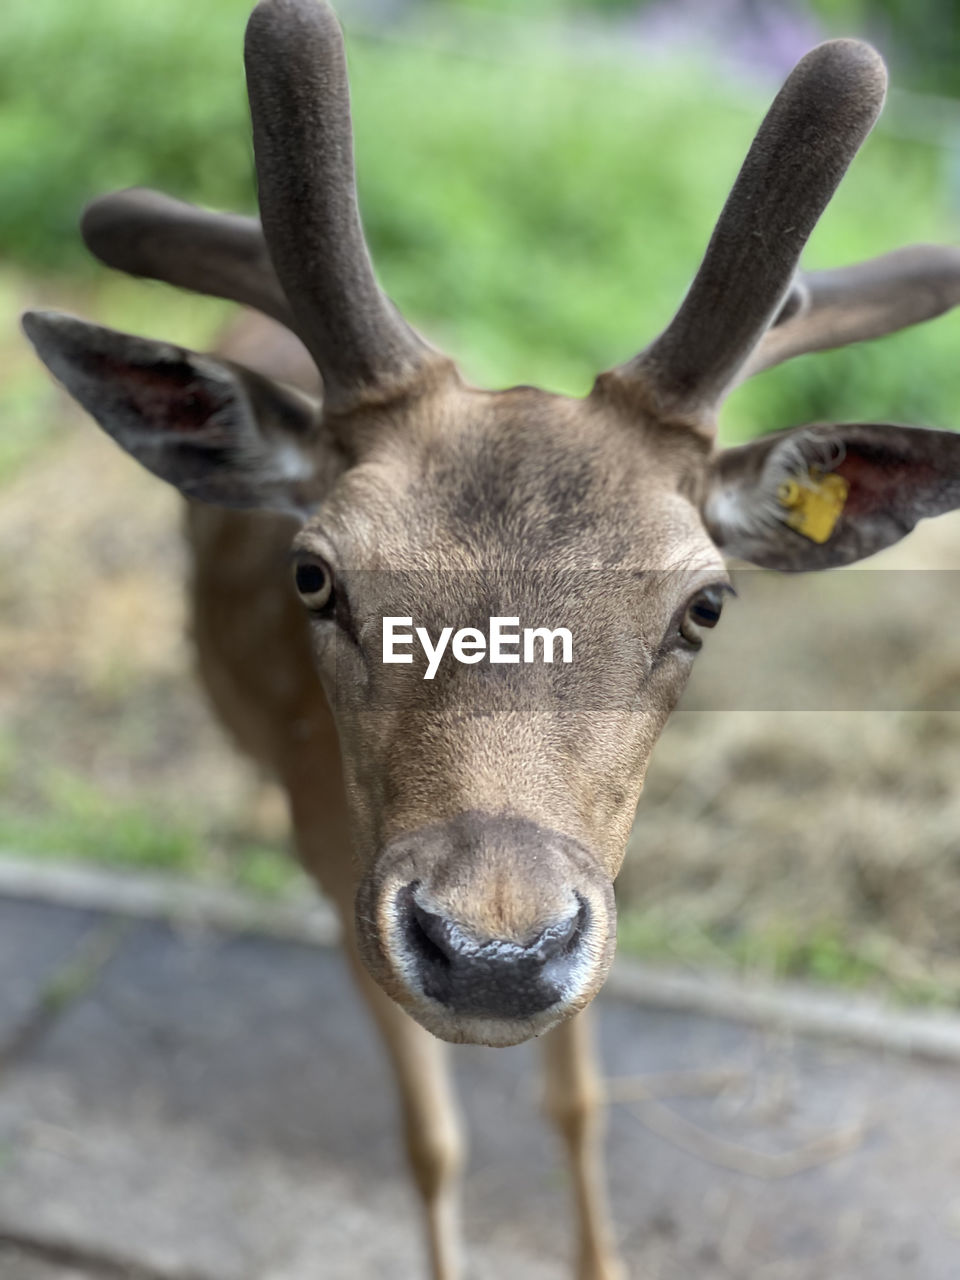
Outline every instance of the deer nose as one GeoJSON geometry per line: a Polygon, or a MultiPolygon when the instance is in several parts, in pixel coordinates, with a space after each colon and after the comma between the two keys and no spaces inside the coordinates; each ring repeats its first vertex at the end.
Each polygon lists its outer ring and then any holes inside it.
{"type": "Polygon", "coordinates": [[[571,990],[589,914],[587,902],[577,894],[572,910],[545,926],[531,939],[479,938],[450,917],[419,902],[416,881],[399,891],[397,906],[407,961],[422,992],[455,1013],[496,1018],[523,1018],[537,1014],[563,1001],[571,990]]]}

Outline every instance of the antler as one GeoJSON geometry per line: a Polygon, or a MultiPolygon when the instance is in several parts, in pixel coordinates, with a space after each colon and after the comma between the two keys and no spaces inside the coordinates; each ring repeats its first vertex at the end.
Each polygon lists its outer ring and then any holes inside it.
{"type": "Polygon", "coordinates": [[[99,197],[86,207],[80,228],[88,249],[106,265],[131,274],[160,280],[193,291],[242,303],[261,311],[296,331],[295,321],[271,262],[259,223],[256,219],[209,212],[155,191],[140,187],[99,197]]]}
{"type": "Polygon", "coordinates": [[[849,267],[801,274],[794,283],[781,312],[738,374],[737,383],[799,354],[830,349],[878,337],[943,314],[960,303],[960,248],[922,244],[900,249],[849,267]]]}
{"type": "Polygon", "coordinates": [[[328,408],[341,411],[363,401],[399,394],[437,356],[401,318],[376,282],[361,227],[356,196],[348,90],[343,42],[335,16],[327,5],[316,0],[261,0],[248,22],[245,55],[262,221],[271,258],[301,335],[323,375],[328,408]]]}
{"type": "Polygon", "coordinates": [[[636,382],[651,390],[666,411],[695,419],[704,431],[712,433],[714,410],[774,318],[792,282],[803,247],[846,170],[879,114],[885,94],[886,74],[881,58],[869,45],[853,40],[836,40],[818,46],[800,61],[775,99],[756,136],[717,223],[699,271],[675,318],[651,346],[614,372],[624,383],[636,382]]]}

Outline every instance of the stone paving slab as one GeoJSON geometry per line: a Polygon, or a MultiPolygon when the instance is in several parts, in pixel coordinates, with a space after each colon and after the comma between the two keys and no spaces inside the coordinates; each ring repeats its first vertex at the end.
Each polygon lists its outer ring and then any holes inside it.
{"type": "MultiPolygon", "coordinates": [[[[154,923],[134,923],[92,990],[78,997],[0,1078],[0,1229],[75,1247],[78,1256],[133,1262],[153,1280],[411,1280],[426,1274],[412,1195],[405,1183],[395,1127],[391,1081],[337,952],[257,938],[178,932],[154,923]]],[[[649,1280],[955,1280],[960,1273],[960,1072],[953,1068],[764,1033],[724,1020],[600,999],[598,1021],[608,1073],[649,1081],[663,1073],[725,1071],[728,1082],[719,1094],[612,1105],[608,1145],[617,1225],[631,1274],[649,1280]]],[[[466,1186],[466,1231],[472,1280],[570,1280],[566,1175],[554,1139],[539,1117],[535,1045],[508,1050],[458,1049],[453,1054],[473,1148],[466,1186]]],[[[79,940],[94,922],[89,914],[47,907],[29,909],[29,932],[79,940]]],[[[71,1272],[43,1271],[10,1272],[11,1280],[64,1280],[71,1272]]]]}
{"type": "Polygon", "coordinates": [[[7,901],[0,897],[0,1051],[10,1036],[15,1035],[36,1007],[52,979],[74,955],[96,924],[96,918],[84,912],[49,912],[44,905],[18,901],[7,901]]]}
{"type": "Polygon", "coordinates": [[[34,1259],[18,1249],[0,1247],[0,1276],[5,1280],[100,1280],[91,1271],[68,1265],[52,1264],[34,1259]]]}

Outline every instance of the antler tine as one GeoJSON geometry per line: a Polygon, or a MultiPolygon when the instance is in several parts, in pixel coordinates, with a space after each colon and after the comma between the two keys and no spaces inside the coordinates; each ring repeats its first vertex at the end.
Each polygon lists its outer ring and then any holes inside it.
{"type": "Polygon", "coordinates": [[[886,71],[880,55],[867,44],[852,40],[835,40],[818,46],[797,63],[763,121],[718,220],[699,271],[674,320],[650,347],[615,372],[623,379],[642,381],[670,411],[697,419],[705,432],[713,432],[712,412],[776,314],[793,279],[801,251],[846,170],[880,113],[886,89],[886,71]]]}
{"type": "Polygon", "coordinates": [[[348,87],[342,35],[332,10],[319,0],[260,0],[247,26],[245,55],[262,221],[270,254],[301,334],[323,376],[329,408],[343,410],[369,399],[398,393],[435,353],[404,322],[377,285],[363,235],[356,198],[348,87]]]}
{"type": "Polygon", "coordinates": [[[898,249],[870,260],[842,268],[799,274],[782,310],[737,375],[737,383],[797,355],[839,347],[883,336],[939,316],[960,304],[960,249],[953,246],[921,244],[898,249]]]}
{"type": "Polygon", "coordinates": [[[274,271],[259,222],[255,219],[209,212],[149,189],[133,188],[99,197],[88,205],[81,220],[81,231],[88,249],[106,265],[132,275],[154,279],[196,292],[235,301],[253,307],[296,331],[295,319],[274,271]]]}

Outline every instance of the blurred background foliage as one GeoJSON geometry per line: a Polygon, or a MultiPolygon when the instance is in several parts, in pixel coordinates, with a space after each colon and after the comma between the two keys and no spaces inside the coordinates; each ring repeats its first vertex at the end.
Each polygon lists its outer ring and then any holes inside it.
{"type": "MultiPolygon", "coordinates": [[[[918,108],[904,87],[947,93],[957,87],[957,6],[901,0],[813,0],[808,7],[746,0],[674,0],[666,4],[618,0],[439,0],[423,3],[341,5],[348,31],[362,205],[379,272],[398,302],[481,381],[500,386],[521,380],[581,394],[597,371],[629,355],[667,321],[696,267],[715,217],[770,95],[792,61],[819,38],[837,32],[869,34],[889,57],[901,93],[856,163],[808,249],[808,266],[839,265],[918,239],[953,239],[960,214],[960,113],[939,101],[918,108]]],[[[253,209],[254,189],[241,64],[245,0],[85,0],[6,0],[0,61],[0,238],[6,259],[29,270],[103,279],[83,253],[75,228],[78,211],[91,195],[114,187],[144,183],[217,208],[253,209]]],[[[950,319],[931,329],[772,372],[736,395],[723,425],[731,439],[805,419],[866,416],[951,425],[960,399],[960,364],[953,358],[960,324],[950,319]]],[[[151,309],[177,305],[151,294],[151,309]]]]}
{"type": "MultiPolygon", "coordinates": [[[[840,34],[870,37],[889,60],[894,88],[886,111],[809,244],[806,267],[848,264],[916,240],[957,241],[960,200],[960,6],[949,0],[341,0],[353,89],[361,203],[379,274],[401,307],[483,384],[530,382],[582,394],[596,373],[635,352],[670,318],[697,266],[718,212],[765,108],[791,65],[819,39],[840,34]]],[[[176,498],[111,447],[57,393],[20,338],[16,316],[25,305],[53,305],[115,326],[199,347],[213,342],[232,308],[105,272],[85,256],[75,226],[85,200],[110,188],[146,184],[212,207],[252,212],[256,201],[240,51],[249,0],[4,0],[0,57],[0,847],[230,879],[266,893],[299,885],[282,854],[286,820],[277,800],[224,747],[189,681],[176,498]]],[[[882,975],[908,993],[960,1001],[959,799],[960,734],[937,700],[957,685],[959,667],[944,645],[930,710],[879,719],[818,715],[814,728],[787,716],[675,717],[655,755],[636,842],[620,883],[626,943],[639,951],[859,981],[882,975]]],[[[721,427],[727,441],[813,419],[876,418],[950,427],[960,424],[960,316],[874,343],[797,360],[756,379],[731,397],[721,427]]],[[[879,636],[889,621],[881,600],[870,617],[879,636]]],[[[916,661],[913,631],[901,661],[916,661]]]]}

